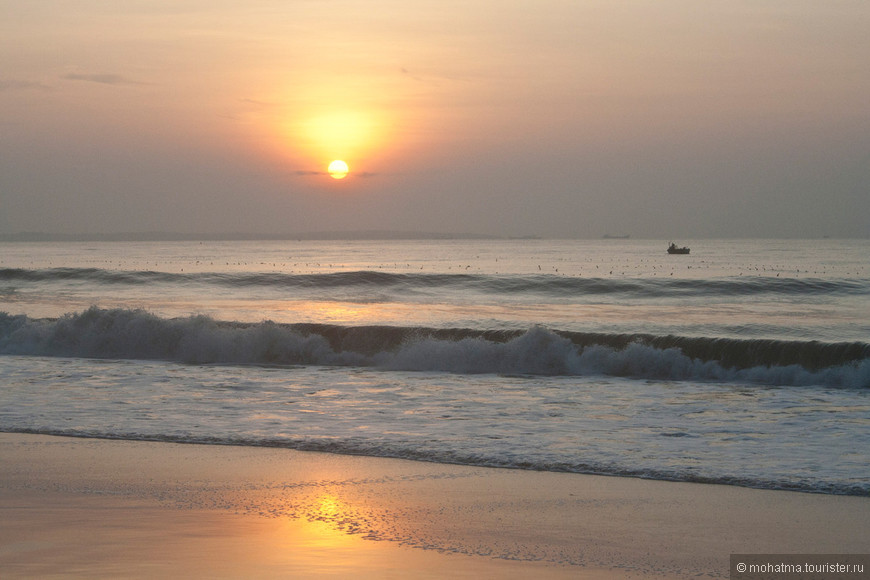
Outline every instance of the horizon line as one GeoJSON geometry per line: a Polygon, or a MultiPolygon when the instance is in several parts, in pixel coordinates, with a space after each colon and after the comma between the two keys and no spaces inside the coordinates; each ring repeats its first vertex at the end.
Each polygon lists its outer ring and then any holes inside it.
{"type": "MultiPolygon", "coordinates": [[[[231,241],[360,240],[605,240],[609,242],[676,239],[674,236],[656,237],[628,237],[608,235],[590,236],[553,237],[534,235],[507,235],[437,232],[425,232],[390,230],[365,230],[345,231],[337,230],[288,233],[215,232],[208,233],[166,232],[156,231],[64,233],[32,232],[0,233],[0,242],[66,242],[139,241],[231,241]]],[[[690,236],[677,237],[684,240],[719,239],[737,240],[746,239],[794,239],[799,240],[850,239],[855,240],[870,239],[870,235],[862,237],[857,236],[835,237],[825,235],[802,237],[756,237],[702,238],[690,236]]]]}

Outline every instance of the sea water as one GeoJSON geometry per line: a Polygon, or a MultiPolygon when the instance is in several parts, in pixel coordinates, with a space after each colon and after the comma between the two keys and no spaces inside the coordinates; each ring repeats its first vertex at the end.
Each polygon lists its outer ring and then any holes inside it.
{"type": "Polygon", "coordinates": [[[418,240],[410,241],[301,241],[0,243],[0,427],[1,431],[290,448],[510,468],[606,474],[855,495],[870,495],[870,242],[865,240],[689,241],[691,255],[667,255],[667,240],[418,240]]]}

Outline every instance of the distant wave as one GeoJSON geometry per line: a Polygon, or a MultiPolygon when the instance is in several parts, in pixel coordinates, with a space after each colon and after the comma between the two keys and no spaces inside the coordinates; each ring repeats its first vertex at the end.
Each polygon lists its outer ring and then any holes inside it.
{"type": "Polygon", "coordinates": [[[395,289],[410,292],[440,289],[476,290],[493,294],[537,294],[551,296],[596,295],[621,294],[640,297],[684,297],[717,295],[754,295],[770,293],[786,295],[840,294],[870,295],[870,284],[867,280],[853,279],[781,278],[770,276],[736,277],[717,279],[643,278],[593,278],[558,276],[551,274],[529,275],[440,274],[357,271],[311,274],[271,272],[255,273],[220,273],[216,272],[182,273],[146,271],[109,270],[97,268],[58,268],[40,269],[0,268],[0,283],[42,283],[82,281],[105,285],[198,284],[239,288],[302,288],[306,289],[361,288],[395,289]]]}
{"type": "Polygon", "coordinates": [[[824,343],[813,341],[748,340],[631,334],[567,333],[537,327],[524,331],[502,329],[484,330],[373,326],[357,327],[311,324],[243,323],[218,321],[206,316],[167,319],[139,310],[93,308],[56,319],[37,319],[0,312],[0,354],[129,359],[167,360],[195,364],[254,364],[370,366],[388,370],[435,371],[467,374],[486,373],[529,375],[607,375],[642,379],[723,381],[753,384],[870,387],[870,343],[824,343]]]}

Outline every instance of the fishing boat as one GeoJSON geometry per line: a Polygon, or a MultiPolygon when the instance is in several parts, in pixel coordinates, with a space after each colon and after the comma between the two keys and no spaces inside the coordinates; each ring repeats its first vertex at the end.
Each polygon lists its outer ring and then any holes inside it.
{"type": "Polygon", "coordinates": [[[690,254],[690,247],[677,247],[675,243],[671,242],[667,250],[668,254],[690,254]]]}

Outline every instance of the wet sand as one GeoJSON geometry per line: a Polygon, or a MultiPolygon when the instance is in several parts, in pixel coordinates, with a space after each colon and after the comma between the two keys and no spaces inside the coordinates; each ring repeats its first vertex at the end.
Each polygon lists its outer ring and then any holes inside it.
{"type": "Polygon", "coordinates": [[[276,449],[87,439],[0,433],[0,577],[7,578],[465,578],[478,577],[519,578],[727,578],[729,553],[870,553],[870,499],[621,478],[481,468],[276,449]]]}

